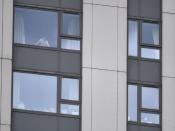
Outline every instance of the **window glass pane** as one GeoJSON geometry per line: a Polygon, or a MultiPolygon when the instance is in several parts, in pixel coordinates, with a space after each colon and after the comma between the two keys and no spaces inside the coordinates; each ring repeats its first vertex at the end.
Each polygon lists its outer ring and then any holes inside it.
{"type": "Polygon", "coordinates": [[[15,14],[14,41],[16,43],[34,45],[38,46],[53,47],[57,47],[57,31],[58,29],[57,22],[58,24],[57,19],[58,19],[57,14],[56,12],[52,12],[39,10],[30,9],[20,8],[15,8],[15,14]]]}
{"type": "Polygon", "coordinates": [[[138,54],[138,22],[134,21],[129,21],[129,30],[128,28],[129,32],[129,41],[128,39],[129,44],[128,42],[129,47],[127,48],[129,48],[128,51],[129,56],[137,56],[138,54]]]}
{"type": "Polygon", "coordinates": [[[79,80],[77,79],[66,78],[62,78],[62,85],[61,98],[67,100],[79,100],[79,80]]]}
{"type": "Polygon", "coordinates": [[[49,76],[43,75],[34,74],[22,73],[14,72],[13,85],[13,108],[20,109],[37,111],[50,112],[56,112],[57,91],[57,77],[53,76],[49,76]]]}
{"type": "Polygon", "coordinates": [[[79,113],[79,105],[73,105],[65,104],[61,104],[61,114],[66,114],[73,115],[77,115],[78,117],[79,113]]]}
{"type": "Polygon", "coordinates": [[[160,59],[160,50],[158,49],[142,48],[141,49],[141,57],[143,58],[156,59],[160,59]]]}
{"type": "Polygon", "coordinates": [[[137,121],[137,86],[135,85],[128,85],[128,121],[137,121]]]}
{"type": "Polygon", "coordinates": [[[142,123],[155,124],[160,124],[160,115],[159,114],[145,113],[141,113],[141,121],[142,123]]]}
{"type": "Polygon", "coordinates": [[[61,48],[63,49],[76,50],[80,50],[80,40],[74,40],[66,39],[62,39],[61,42],[61,48]]]}
{"type": "Polygon", "coordinates": [[[64,13],[63,16],[63,20],[62,24],[63,22],[62,32],[63,34],[68,35],[76,36],[80,36],[80,16],[78,15],[72,14],[68,14],[64,13]]]}
{"type": "Polygon", "coordinates": [[[159,89],[157,88],[143,87],[142,88],[142,108],[157,109],[159,109],[159,89]]]}
{"type": "Polygon", "coordinates": [[[150,44],[159,45],[159,25],[157,24],[147,23],[143,23],[142,26],[142,43],[146,44],[150,44]]]}

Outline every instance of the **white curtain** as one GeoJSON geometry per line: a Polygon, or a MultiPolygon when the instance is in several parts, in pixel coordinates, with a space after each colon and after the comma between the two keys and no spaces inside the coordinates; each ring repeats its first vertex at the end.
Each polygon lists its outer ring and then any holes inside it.
{"type": "Polygon", "coordinates": [[[130,21],[129,24],[129,55],[133,56],[137,56],[137,51],[138,37],[138,30],[137,25],[138,27],[137,22],[133,21],[130,21]]]}
{"type": "Polygon", "coordinates": [[[62,81],[62,98],[65,99],[74,100],[78,100],[79,96],[79,80],[75,79],[63,78],[62,81]]]}
{"type": "Polygon", "coordinates": [[[71,19],[69,22],[68,29],[68,34],[75,35],[79,35],[79,19],[73,18],[75,19],[71,19]]]}
{"type": "Polygon", "coordinates": [[[21,12],[17,12],[16,14],[15,12],[15,23],[14,36],[15,34],[14,38],[14,42],[16,43],[25,44],[26,43],[25,36],[24,20],[23,16],[19,13],[21,12]]]}
{"type": "Polygon", "coordinates": [[[19,109],[25,109],[25,105],[24,104],[21,100],[21,94],[20,96],[21,92],[21,84],[20,80],[17,76],[16,74],[16,78],[14,80],[14,86],[13,93],[14,91],[13,96],[14,96],[13,99],[13,107],[19,109]]]}
{"type": "Polygon", "coordinates": [[[158,45],[159,43],[159,30],[156,28],[152,28],[152,34],[153,32],[152,36],[153,34],[153,40],[155,45],[158,45]]]}

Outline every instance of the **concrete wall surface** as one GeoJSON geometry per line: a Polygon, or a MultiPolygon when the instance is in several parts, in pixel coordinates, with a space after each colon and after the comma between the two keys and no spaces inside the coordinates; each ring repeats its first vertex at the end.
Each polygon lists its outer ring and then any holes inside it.
{"type": "Polygon", "coordinates": [[[10,131],[11,119],[11,93],[12,75],[12,37],[13,25],[13,0],[0,0],[0,131],[10,131]]]}
{"type": "Polygon", "coordinates": [[[174,103],[175,97],[175,67],[175,36],[175,1],[173,0],[163,0],[163,5],[162,24],[162,36],[163,43],[162,41],[163,46],[162,53],[162,69],[163,73],[162,80],[163,85],[162,88],[163,99],[162,104],[163,104],[162,123],[162,127],[163,131],[174,131],[175,129],[175,101],[174,103]]]}
{"type": "Polygon", "coordinates": [[[83,69],[83,84],[82,105],[82,131],[126,131],[126,115],[127,111],[126,107],[127,103],[127,84],[126,74],[127,50],[127,0],[84,0],[83,5],[83,69]]]}

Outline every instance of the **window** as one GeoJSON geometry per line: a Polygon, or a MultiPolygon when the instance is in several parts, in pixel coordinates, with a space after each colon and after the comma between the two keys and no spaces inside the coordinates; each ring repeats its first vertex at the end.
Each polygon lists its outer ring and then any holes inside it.
{"type": "Polygon", "coordinates": [[[144,87],[142,87],[142,108],[155,109],[159,109],[159,88],[144,87]]]}
{"type": "Polygon", "coordinates": [[[129,38],[128,43],[129,41],[128,46],[129,44],[129,51],[128,49],[129,53],[128,51],[129,56],[137,56],[138,54],[138,22],[136,21],[129,21],[129,38]]]}
{"type": "Polygon", "coordinates": [[[128,121],[137,121],[137,85],[128,85],[128,121]]]}
{"type": "Polygon", "coordinates": [[[128,114],[127,131],[160,131],[162,128],[161,121],[161,115],[162,111],[161,106],[161,84],[162,86],[161,77],[161,72],[162,74],[161,68],[162,64],[161,61],[162,43],[161,32],[162,28],[161,23],[162,22],[161,17],[161,0],[128,0],[128,9],[127,7],[128,13],[128,34],[127,38],[128,44],[128,55],[127,66],[128,76],[127,74],[128,88],[127,96],[128,102],[128,114]]]}
{"type": "Polygon", "coordinates": [[[151,59],[159,60],[160,58],[160,52],[159,45],[160,47],[159,36],[159,24],[155,23],[148,23],[137,20],[129,20],[128,29],[129,34],[128,35],[128,55],[131,56],[144,58],[151,59]],[[139,28],[140,26],[138,25],[142,25],[141,28],[139,28]],[[138,52],[142,52],[140,53],[138,55],[138,52]],[[137,37],[140,36],[141,38],[137,37]],[[149,47],[150,45],[151,47],[151,48],[149,47]]]}
{"type": "Polygon", "coordinates": [[[137,84],[129,84],[128,87],[128,121],[136,122],[140,121],[139,122],[151,124],[159,124],[160,119],[159,110],[160,112],[159,105],[159,88],[155,87],[150,87],[144,86],[137,84]],[[138,118],[138,116],[140,117],[141,115],[141,122],[138,118]],[[151,113],[154,112],[156,113],[151,113]],[[143,111],[144,109],[144,113],[143,111]]]}
{"type": "Polygon", "coordinates": [[[142,23],[142,43],[147,44],[159,45],[159,25],[158,24],[148,23],[142,23]]]}
{"type": "Polygon", "coordinates": [[[79,99],[79,81],[78,79],[66,78],[62,78],[62,87],[61,94],[61,98],[65,100],[73,100],[78,101],[79,99]]]}
{"type": "Polygon", "coordinates": [[[57,34],[58,27],[57,22],[58,24],[58,17],[56,12],[46,11],[31,9],[15,7],[15,13],[14,32],[14,43],[23,44],[33,45],[37,46],[52,47],[57,47],[57,42],[58,32],[57,34]]]}
{"type": "Polygon", "coordinates": [[[42,75],[25,73],[15,72],[14,71],[13,78],[13,108],[18,109],[27,110],[38,111],[47,112],[51,112],[55,113],[57,108],[57,77],[53,76],[42,75]]]}
{"type": "Polygon", "coordinates": [[[71,78],[62,78],[61,95],[61,99],[62,99],[60,108],[60,112],[61,114],[70,115],[74,115],[78,116],[79,114],[79,79],[71,78]],[[75,104],[76,102],[76,106],[75,104]]]}
{"type": "Polygon", "coordinates": [[[17,44],[30,45],[35,46],[46,47],[50,47],[54,48],[61,47],[61,49],[76,51],[80,51],[80,43],[81,45],[80,37],[81,33],[80,32],[80,15],[76,14],[62,13],[62,22],[58,18],[58,12],[50,11],[35,9],[16,7],[15,8],[15,12],[14,31],[14,43],[17,44]],[[62,23],[61,27],[61,35],[60,37],[58,33],[59,29],[58,23],[62,23]],[[58,46],[58,38],[60,38],[61,39],[60,46],[58,46]]]}
{"type": "Polygon", "coordinates": [[[160,124],[160,115],[159,114],[147,113],[143,113],[142,111],[141,116],[141,121],[142,123],[155,124],[160,124]]]}
{"type": "Polygon", "coordinates": [[[63,18],[62,23],[62,34],[72,36],[80,36],[80,16],[75,14],[72,14],[64,13],[62,17],[63,17],[62,20],[63,18]]]}
{"type": "Polygon", "coordinates": [[[62,39],[61,42],[61,47],[62,49],[75,50],[80,50],[80,40],[66,39],[62,39]]]}
{"type": "Polygon", "coordinates": [[[160,50],[156,49],[146,48],[141,48],[141,56],[142,58],[155,59],[159,60],[160,58],[160,50]]]}
{"type": "Polygon", "coordinates": [[[141,48],[141,56],[142,58],[155,59],[159,60],[160,58],[160,51],[156,46],[160,45],[159,38],[160,40],[159,35],[159,24],[153,23],[148,23],[144,22],[143,24],[142,22],[142,35],[141,33],[142,39],[142,45],[145,45],[144,48],[141,48]],[[147,45],[151,45],[154,47],[152,48],[146,48],[147,45]]]}
{"type": "Polygon", "coordinates": [[[82,75],[81,70],[81,62],[82,34],[81,17],[83,13],[82,6],[82,0],[15,0],[14,7],[14,24],[13,49],[14,53],[13,58],[13,87],[12,120],[12,131],[24,131],[28,130],[37,131],[46,131],[50,130],[55,131],[81,131],[81,79],[82,75]],[[43,125],[41,126],[35,126],[37,125],[43,125]]]}
{"type": "Polygon", "coordinates": [[[75,115],[78,116],[79,114],[79,105],[75,105],[65,104],[61,104],[61,108],[60,111],[61,109],[61,114],[75,115]]]}

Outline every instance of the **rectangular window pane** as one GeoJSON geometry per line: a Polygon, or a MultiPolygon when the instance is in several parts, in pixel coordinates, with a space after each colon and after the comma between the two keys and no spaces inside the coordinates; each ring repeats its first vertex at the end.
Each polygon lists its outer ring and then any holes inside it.
{"type": "Polygon", "coordinates": [[[137,56],[138,54],[138,22],[134,21],[129,21],[129,28],[128,26],[129,30],[128,28],[129,32],[129,38],[128,43],[129,41],[128,46],[129,46],[128,49],[129,47],[128,52],[129,56],[137,56]]]}
{"type": "Polygon", "coordinates": [[[15,8],[15,13],[14,32],[14,41],[15,43],[33,45],[38,46],[53,47],[57,47],[57,39],[58,33],[57,35],[58,25],[57,27],[58,19],[57,14],[56,12],[46,11],[31,9],[19,8],[15,8]]]}
{"type": "Polygon", "coordinates": [[[76,40],[66,39],[62,39],[61,42],[61,47],[62,49],[75,50],[80,50],[80,40],[76,40]]]}
{"type": "Polygon", "coordinates": [[[142,108],[155,109],[159,109],[159,89],[157,88],[143,87],[142,88],[142,108]]]}
{"type": "Polygon", "coordinates": [[[57,104],[56,106],[57,100],[57,77],[53,76],[40,75],[36,74],[22,73],[14,72],[13,79],[13,108],[20,109],[36,111],[51,112],[56,112],[56,110],[57,104]]]}
{"type": "Polygon", "coordinates": [[[143,58],[156,59],[160,59],[160,50],[158,49],[142,48],[141,49],[141,57],[143,58]]]}
{"type": "Polygon", "coordinates": [[[147,23],[143,23],[142,26],[142,43],[147,44],[159,45],[159,25],[157,24],[147,23]]]}
{"type": "Polygon", "coordinates": [[[77,79],[66,78],[62,78],[62,85],[61,94],[61,98],[67,100],[77,100],[78,102],[79,98],[79,80],[77,79]]]}
{"type": "Polygon", "coordinates": [[[61,108],[60,111],[61,109],[61,114],[75,115],[78,116],[79,114],[79,105],[73,105],[65,104],[61,104],[61,108]]]}
{"type": "Polygon", "coordinates": [[[135,85],[128,85],[128,121],[137,121],[137,86],[135,85]]]}
{"type": "Polygon", "coordinates": [[[62,25],[63,23],[62,28],[62,33],[66,35],[76,36],[80,36],[80,17],[79,15],[71,14],[64,13],[63,16],[62,25]]]}
{"type": "Polygon", "coordinates": [[[141,113],[141,121],[142,123],[155,124],[160,124],[160,115],[159,114],[145,113],[141,113]]]}

